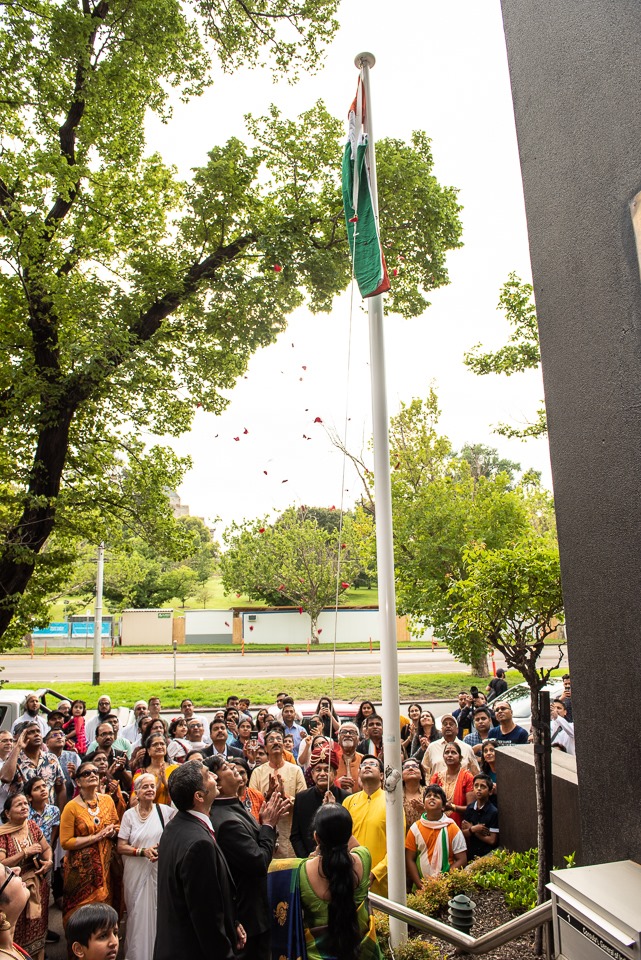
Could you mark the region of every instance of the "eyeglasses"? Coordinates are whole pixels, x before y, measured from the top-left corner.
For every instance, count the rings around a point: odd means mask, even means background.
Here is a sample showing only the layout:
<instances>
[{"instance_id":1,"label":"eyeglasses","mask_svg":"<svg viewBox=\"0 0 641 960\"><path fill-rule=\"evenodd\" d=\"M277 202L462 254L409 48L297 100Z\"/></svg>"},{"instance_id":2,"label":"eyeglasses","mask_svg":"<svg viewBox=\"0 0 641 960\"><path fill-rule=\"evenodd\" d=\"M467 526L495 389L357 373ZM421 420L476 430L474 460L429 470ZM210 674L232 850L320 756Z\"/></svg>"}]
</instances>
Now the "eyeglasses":
<instances>
[{"instance_id":1,"label":"eyeglasses","mask_svg":"<svg viewBox=\"0 0 641 960\"><path fill-rule=\"evenodd\" d=\"M99 770L95 769L86 769L79 773L77 777L82 778L94 775L99 775Z\"/></svg>"},{"instance_id":2,"label":"eyeglasses","mask_svg":"<svg viewBox=\"0 0 641 960\"><path fill-rule=\"evenodd\" d=\"M5 869L7 874L5 880L0 887L0 897L10 881L14 876L19 876L14 871L7 867Z\"/></svg>"},{"instance_id":3,"label":"eyeglasses","mask_svg":"<svg viewBox=\"0 0 641 960\"><path fill-rule=\"evenodd\" d=\"M420 769L419 765L417 762L413 761L409 761L405 763L404 763L402 767L402 769Z\"/></svg>"}]
</instances>

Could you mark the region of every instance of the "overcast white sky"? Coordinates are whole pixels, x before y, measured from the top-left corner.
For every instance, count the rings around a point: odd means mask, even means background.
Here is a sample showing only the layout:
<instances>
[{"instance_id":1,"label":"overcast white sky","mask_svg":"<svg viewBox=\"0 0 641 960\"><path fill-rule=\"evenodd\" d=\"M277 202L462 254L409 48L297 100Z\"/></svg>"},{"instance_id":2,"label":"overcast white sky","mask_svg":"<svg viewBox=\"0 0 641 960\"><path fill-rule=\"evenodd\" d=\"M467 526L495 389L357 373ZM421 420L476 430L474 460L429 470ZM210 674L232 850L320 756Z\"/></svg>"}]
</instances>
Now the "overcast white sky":
<instances>
[{"instance_id":1,"label":"overcast white sky","mask_svg":"<svg viewBox=\"0 0 641 960\"><path fill-rule=\"evenodd\" d=\"M329 51L323 71L292 86L271 83L267 73L246 71L219 78L205 96L186 106L179 105L169 126L150 124L150 145L187 175L191 167L205 162L207 150L233 135L244 137L243 113L262 114L273 101L287 115L295 116L321 97L334 115L344 117L356 88L355 54L371 50L378 60L371 74L372 108L375 136L408 139L413 129L424 129L432 140L436 175L442 183L458 187L463 208L464 248L449 255L450 285L432 294L432 305L421 318L409 322L390 315L386 320L388 410L392 416L400 403L425 394L433 380L443 410L441 428L458 448L466 441L496 446L504 456L542 471L545 484L551 484L547 442L506 440L491 433L497 421L521 423L532 417L544 393L540 375L534 372L513 377L475 377L463 364L463 353L479 341L493 348L505 341L509 329L496 308L500 287L513 269L525 280L531 279L521 180L499 0L447 0L399 0L395 3L370 0L365 4L344 0L339 11L341 30ZM197 411L192 432L172 445L193 458L193 467L179 491L192 514L223 519L217 526L217 537L228 522L279 511L291 504L340 505L342 461L314 417L341 432L348 405L348 446L360 449L371 434L369 355L366 314L357 302L353 323L351 374L348 393L346 367L348 347L349 295L337 299L331 314L314 317L301 308L275 344L253 356L247 374L231 392L229 408L219 417ZM353 474L347 471L345 505L350 506L359 490Z\"/></svg>"}]
</instances>

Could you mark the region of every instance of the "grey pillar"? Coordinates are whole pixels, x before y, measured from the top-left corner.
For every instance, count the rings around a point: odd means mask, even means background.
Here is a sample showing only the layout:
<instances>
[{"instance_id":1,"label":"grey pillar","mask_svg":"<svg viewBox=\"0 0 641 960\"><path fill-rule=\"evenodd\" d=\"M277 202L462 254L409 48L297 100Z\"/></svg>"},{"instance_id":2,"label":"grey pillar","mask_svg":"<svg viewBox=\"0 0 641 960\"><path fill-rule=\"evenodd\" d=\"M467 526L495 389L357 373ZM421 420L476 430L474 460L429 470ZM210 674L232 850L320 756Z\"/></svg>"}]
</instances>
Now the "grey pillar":
<instances>
[{"instance_id":1,"label":"grey pillar","mask_svg":"<svg viewBox=\"0 0 641 960\"><path fill-rule=\"evenodd\" d=\"M641 188L641 8L637 0L502 0L526 207L540 337L567 620L577 742L583 863L594 863L629 857L641 863L641 285L628 204Z\"/></svg>"}]
</instances>

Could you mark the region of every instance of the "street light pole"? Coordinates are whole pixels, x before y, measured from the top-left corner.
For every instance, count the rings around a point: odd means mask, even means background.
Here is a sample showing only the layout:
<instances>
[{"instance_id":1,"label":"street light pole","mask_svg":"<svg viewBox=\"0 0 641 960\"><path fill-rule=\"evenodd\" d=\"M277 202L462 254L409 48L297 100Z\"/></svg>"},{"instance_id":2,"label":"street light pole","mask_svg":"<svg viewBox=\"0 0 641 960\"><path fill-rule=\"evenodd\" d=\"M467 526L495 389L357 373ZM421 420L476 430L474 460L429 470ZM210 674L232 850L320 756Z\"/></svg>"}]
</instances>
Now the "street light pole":
<instances>
[{"instance_id":1,"label":"street light pole","mask_svg":"<svg viewBox=\"0 0 641 960\"><path fill-rule=\"evenodd\" d=\"M100 684L100 668L101 646L102 622L103 581L104 569L104 543L100 542L98 549L96 587L95 611L94 618L93 659L93 668L92 685L96 686Z\"/></svg>"}]
</instances>

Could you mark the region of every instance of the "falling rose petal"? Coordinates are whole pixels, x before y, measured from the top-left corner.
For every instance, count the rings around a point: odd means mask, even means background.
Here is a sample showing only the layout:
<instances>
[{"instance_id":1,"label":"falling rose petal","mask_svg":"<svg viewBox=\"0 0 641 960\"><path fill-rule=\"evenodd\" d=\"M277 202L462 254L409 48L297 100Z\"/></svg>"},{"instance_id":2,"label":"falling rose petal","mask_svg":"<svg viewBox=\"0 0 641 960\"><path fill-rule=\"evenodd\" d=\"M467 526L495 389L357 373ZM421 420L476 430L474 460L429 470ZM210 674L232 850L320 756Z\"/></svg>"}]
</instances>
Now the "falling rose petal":
<instances>
[{"instance_id":1,"label":"falling rose petal","mask_svg":"<svg viewBox=\"0 0 641 960\"><path fill-rule=\"evenodd\" d=\"M303 365L302 368L303 371L306 371L307 370L307 366L305 365Z\"/></svg>"},{"instance_id":2,"label":"falling rose petal","mask_svg":"<svg viewBox=\"0 0 641 960\"><path fill-rule=\"evenodd\" d=\"M346 543L342 543L341 545L341 549L345 549L347 548L347 544Z\"/></svg>"},{"instance_id":3,"label":"falling rose petal","mask_svg":"<svg viewBox=\"0 0 641 960\"><path fill-rule=\"evenodd\" d=\"M230 624L226 621L225 620L224 624L226 627L230 627Z\"/></svg>"},{"instance_id":4,"label":"falling rose petal","mask_svg":"<svg viewBox=\"0 0 641 960\"><path fill-rule=\"evenodd\" d=\"M254 628L253 625L250 625L249 628L250 631L253 631Z\"/></svg>"},{"instance_id":5,"label":"falling rose petal","mask_svg":"<svg viewBox=\"0 0 641 960\"><path fill-rule=\"evenodd\" d=\"M303 382L303 377L299 377L299 382Z\"/></svg>"},{"instance_id":6,"label":"falling rose petal","mask_svg":"<svg viewBox=\"0 0 641 960\"><path fill-rule=\"evenodd\" d=\"M307 439L307 435L303 434L303 439Z\"/></svg>"},{"instance_id":7,"label":"falling rose petal","mask_svg":"<svg viewBox=\"0 0 641 960\"><path fill-rule=\"evenodd\" d=\"M249 432L247 428L244 428L243 433L245 435L247 435Z\"/></svg>"},{"instance_id":8,"label":"falling rose petal","mask_svg":"<svg viewBox=\"0 0 641 960\"><path fill-rule=\"evenodd\" d=\"M241 594L240 593L236 593L236 597L239 598L240 598Z\"/></svg>"},{"instance_id":9,"label":"falling rose petal","mask_svg":"<svg viewBox=\"0 0 641 960\"><path fill-rule=\"evenodd\" d=\"M295 346L295 345L292 341L291 346L293 349Z\"/></svg>"},{"instance_id":10,"label":"falling rose petal","mask_svg":"<svg viewBox=\"0 0 641 960\"><path fill-rule=\"evenodd\" d=\"M240 441L240 437L238 435L237 437L233 437L234 441L238 442Z\"/></svg>"},{"instance_id":11,"label":"falling rose petal","mask_svg":"<svg viewBox=\"0 0 641 960\"><path fill-rule=\"evenodd\" d=\"M203 405L200 402L196 404L196 407L199 409L201 409Z\"/></svg>"},{"instance_id":12,"label":"falling rose petal","mask_svg":"<svg viewBox=\"0 0 641 960\"><path fill-rule=\"evenodd\" d=\"M319 635L323 632L322 628L319 628L317 631L317 632Z\"/></svg>"},{"instance_id":13,"label":"falling rose petal","mask_svg":"<svg viewBox=\"0 0 641 960\"><path fill-rule=\"evenodd\" d=\"M214 438L218 438L219 436L219 434L216 434Z\"/></svg>"},{"instance_id":14,"label":"falling rose petal","mask_svg":"<svg viewBox=\"0 0 641 960\"><path fill-rule=\"evenodd\" d=\"M242 378L247 379L248 379L248 375L246 375Z\"/></svg>"},{"instance_id":15,"label":"falling rose petal","mask_svg":"<svg viewBox=\"0 0 641 960\"><path fill-rule=\"evenodd\" d=\"M331 511L335 511L336 509L335 505L333 505L329 507L330 512Z\"/></svg>"},{"instance_id":16,"label":"falling rose petal","mask_svg":"<svg viewBox=\"0 0 641 960\"><path fill-rule=\"evenodd\" d=\"M355 223L358 222L358 217L356 214L355 216L349 219L350 224L351 223Z\"/></svg>"},{"instance_id":17,"label":"falling rose petal","mask_svg":"<svg viewBox=\"0 0 641 960\"><path fill-rule=\"evenodd\" d=\"M301 607L298 608L299 614L302 614L303 612L303 608Z\"/></svg>"},{"instance_id":18,"label":"falling rose petal","mask_svg":"<svg viewBox=\"0 0 641 960\"><path fill-rule=\"evenodd\" d=\"M282 271L282 266L278 264L274 264L273 267L274 271L278 273Z\"/></svg>"},{"instance_id":19,"label":"falling rose petal","mask_svg":"<svg viewBox=\"0 0 641 960\"><path fill-rule=\"evenodd\" d=\"M299 582L302 584L304 584L304 582L305 582L303 578L299 578Z\"/></svg>"},{"instance_id":20,"label":"falling rose petal","mask_svg":"<svg viewBox=\"0 0 641 960\"><path fill-rule=\"evenodd\" d=\"M399 460L396 464L394 469L398 470L399 469L401 465L400 461Z\"/></svg>"},{"instance_id":21,"label":"falling rose petal","mask_svg":"<svg viewBox=\"0 0 641 960\"><path fill-rule=\"evenodd\" d=\"M321 423L323 422L321 418L317 416L314 420L313 422L316 423Z\"/></svg>"},{"instance_id":22,"label":"falling rose petal","mask_svg":"<svg viewBox=\"0 0 641 960\"><path fill-rule=\"evenodd\" d=\"M398 274L398 270L397 268L393 268L391 272L393 277L396 277Z\"/></svg>"},{"instance_id":23,"label":"falling rose petal","mask_svg":"<svg viewBox=\"0 0 641 960\"><path fill-rule=\"evenodd\" d=\"M268 475L268 471L266 470L263 471L264 475Z\"/></svg>"},{"instance_id":24,"label":"falling rose petal","mask_svg":"<svg viewBox=\"0 0 641 960\"><path fill-rule=\"evenodd\" d=\"M288 482L288 479L285 479L280 482L283 484Z\"/></svg>"},{"instance_id":25,"label":"falling rose petal","mask_svg":"<svg viewBox=\"0 0 641 960\"><path fill-rule=\"evenodd\" d=\"M285 586L282 584L276 589L281 592L285 590Z\"/></svg>"},{"instance_id":26,"label":"falling rose petal","mask_svg":"<svg viewBox=\"0 0 641 960\"><path fill-rule=\"evenodd\" d=\"M350 586L350 584L346 582L343 581L341 584L342 589L348 589Z\"/></svg>"},{"instance_id":27,"label":"falling rose petal","mask_svg":"<svg viewBox=\"0 0 641 960\"><path fill-rule=\"evenodd\" d=\"M266 528L262 527L260 528L259 528L258 532L261 534L265 533L265 529Z\"/></svg>"}]
</instances>

